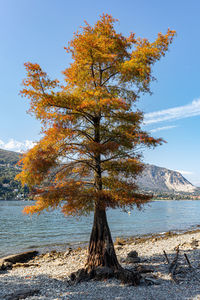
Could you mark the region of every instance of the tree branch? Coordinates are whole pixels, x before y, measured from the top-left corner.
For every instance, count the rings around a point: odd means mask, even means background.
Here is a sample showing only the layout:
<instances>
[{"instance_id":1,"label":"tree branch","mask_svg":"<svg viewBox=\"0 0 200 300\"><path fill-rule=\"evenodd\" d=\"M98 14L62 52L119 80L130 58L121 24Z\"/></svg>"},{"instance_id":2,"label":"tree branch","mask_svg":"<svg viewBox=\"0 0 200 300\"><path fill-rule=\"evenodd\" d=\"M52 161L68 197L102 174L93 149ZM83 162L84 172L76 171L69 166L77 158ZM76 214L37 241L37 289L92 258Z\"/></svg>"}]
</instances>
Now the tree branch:
<instances>
[{"instance_id":1,"label":"tree branch","mask_svg":"<svg viewBox=\"0 0 200 300\"><path fill-rule=\"evenodd\" d=\"M93 65L92 63L91 67L92 75L95 88L97 86L95 81L95 77Z\"/></svg>"},{"instance_id":2,"label":"tree branch","mask_svg":"<svg viewBox=\"0 0 200 300\"><path fill-rule=\"evenodd\" d=\"M101 87L102 86L107 82L113 77L119 73L120 72L116 72L112 74L102 83Z\"/></svg>"}]
</instances>

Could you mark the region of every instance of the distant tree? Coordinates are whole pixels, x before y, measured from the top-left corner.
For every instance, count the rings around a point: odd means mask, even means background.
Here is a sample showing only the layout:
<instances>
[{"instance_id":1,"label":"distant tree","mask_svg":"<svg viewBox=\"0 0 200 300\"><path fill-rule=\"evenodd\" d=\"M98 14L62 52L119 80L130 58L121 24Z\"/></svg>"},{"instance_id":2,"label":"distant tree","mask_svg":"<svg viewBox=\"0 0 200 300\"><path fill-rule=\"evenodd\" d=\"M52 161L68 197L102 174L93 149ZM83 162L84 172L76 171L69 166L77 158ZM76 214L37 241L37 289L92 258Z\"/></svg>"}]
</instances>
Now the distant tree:
<instances>
[{"instance_id":1,"label":"distant tree","mask_svg":"<svg viewBox=\"0 0 200 300\"><path fill-rule=\"evenodd\" d=\"M5 177L4 177L2 181L3 184L9 184L10 183L10 179Z\"/></svg>"},{"instance_id":2,"label":"distant tree","mask_svg":"<svg viewBox=\"0 0 200 300\"><path fill-rule=\"evenodd\" d=\"M21 94L30 99L30 110L43 124L43 138L22 158L23 170L17 177L23 184L27 183L36 201L35 205L25 208L26 213L39 213L45 209L61 207L64 215L80 215L94 211L94 221L90 239L87 263L88 272L99 266L106 266L114 270L121 270L115 252L106 217L106 207L130 209L135 205L139 207L150 199L150 196L138 193L134 180L143 168L140 151L141 146L153 147L163 142L162 140L153 138L141 129L143 114L134 105L140 94L150 92L150 82L154 79L152 75L152 65L164 55L173 39L175 32L170 30L164 35L159 33L157 39L151 43L146 39L136 38L133 33L126 37L115 31L114 25L116 20L108 14L101 16L93 27L87 23L76 33L66 49L67 53L71 53L73 61L69 67L64 70L65 83L62 87L57 80L51 80L37 63L25 63L27 74Z\"/></svg>"}]
</instances>

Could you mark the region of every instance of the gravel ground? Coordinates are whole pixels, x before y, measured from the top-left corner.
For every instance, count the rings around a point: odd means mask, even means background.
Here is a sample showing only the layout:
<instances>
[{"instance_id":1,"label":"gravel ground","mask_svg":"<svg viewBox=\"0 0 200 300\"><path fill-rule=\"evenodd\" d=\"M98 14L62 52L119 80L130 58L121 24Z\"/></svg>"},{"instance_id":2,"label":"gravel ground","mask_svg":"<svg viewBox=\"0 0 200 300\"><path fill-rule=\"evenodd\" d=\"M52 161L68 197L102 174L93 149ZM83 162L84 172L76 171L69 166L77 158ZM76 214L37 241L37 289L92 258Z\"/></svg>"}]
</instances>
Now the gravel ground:
<instances>
[{"instance_id":1,"label":"gravel ground","mask_svg":"<svg viewBox=\"0 0 200 300\"><path fill-rule=\"evenodd\" d=\"M138 287L124 285L115 279L111 279L103 281L97 281L83 282L76 285L69 285L68 281L70 273L84 266L87 254L87 249L77 249L64 253L54 252L43 254L28 262L28 264L15 264L12 270L0 271L0 300L7 299L13 300L16 292L26 289L38 289L39 293L37 295L25 297L28 300L84 299L107 300L111 299L122 300L144 299L149 300L193 299L200 300L200 232L192 232L184 234L160 238L154 237L150 239L132 240L123 245L115 245L118 258L122 263L123 267L130 268L136 266L140 266L153 268L154 272L145 276L151 279L156 284L150 285L144 282ZM176 248L179 244L180 251L178 272L176 276L178 283L173 281L168 272L168 265L162 251L165 250L171 263L176 254ZM133 250L137 251L142 262L135 264L126 264L125 259L128 253ZM189 268L183 253L186 253L193 268Z\"/></svg>"}]
</instances>

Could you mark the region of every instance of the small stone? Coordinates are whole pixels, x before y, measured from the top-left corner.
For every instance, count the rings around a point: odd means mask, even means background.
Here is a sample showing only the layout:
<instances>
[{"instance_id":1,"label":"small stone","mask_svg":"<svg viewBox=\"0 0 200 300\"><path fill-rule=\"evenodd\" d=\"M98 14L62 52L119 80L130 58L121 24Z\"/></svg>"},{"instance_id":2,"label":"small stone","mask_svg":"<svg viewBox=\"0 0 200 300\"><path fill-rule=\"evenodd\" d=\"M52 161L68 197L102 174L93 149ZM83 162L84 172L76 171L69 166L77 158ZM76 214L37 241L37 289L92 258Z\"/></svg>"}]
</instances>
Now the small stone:
<instances>
[{"instance_id":1,"label":"small stone","mask_svg":"<svg viewBox=\"0 0 200 300\"><path fill-rule=\"evenodd\" d=\"M137 251L133 251L129 252L127 256L133 258L137 258L138 256L138 255Z\"/></svg>"},{"instance_id":2,"label":"small stone","mask_svg":"<svg viewBox=\"0 0 200 300\"><path fill-rule=\"evenodd\" d=\"M195 248L193 247L198 247L199 245L199 241L194 239L193 241L192 239L191 245L190 243L191 247Z\"/></svg>"},{"instance_id":3,"label":"small stone","mask_svg":"<svg viewBox=\"0 0 200 300\"><path fill-rule=\"evenodd\" d=\"M142 260L138 257L127 257L125 260L126 263L138 263Z\"/></svg>"},{"instance_id":4,"label":"small stone","mask_svg":"<svg viewBox=\"0 0 200 300\"><path fill-rule=\"evenodd\" d=\"M121 246L116 246L115 249L118 250L118 251L123 249L123 247Z\"/></svg>"},{"instance_id":5,"label":"small stone","mask_svg":"<svg viewBox=\"0 0 200 300\"><path fill-rule=\"evenodd\" d=\"M4 262L1 268L3 270L12 269L13 264L10 262Z\"/></svg>"},{"instance_id":6,"label":"small stone","mask_svg":"<svg viewBox=\"0 0 200 300\"><path fill-rule=\"evenodd\" d=\"M156 237L152 239L152 242L154 242L158 241L158 238Z\"/></svg>"},{"instance_id":7,"label":"small stone","mask_svg":"<svg viewBox=\"0 0 200 300\"><path fill-rule=\"evenodd\" d=\"M184 242L181 246L185 248L190 248L191 244L186 242Z\"/></svg>"},{"instance_id":8,"label":"small stone","mask_svg":"<svg viewBox=\"0 0 200 300\"><path fill-rule=\"evenodd\" d=\"M161 283L161 281L156 279L152 277L150 277L142 276L145 282L145 284L150 285L160 285Z\"/></svg>"},{"instance_id":9,"label":"small stone","mask_svg":"<svg viewBox=\"0 0 200 300\"><path fill-rule=\"evenodd\" d=\"M120 245L121 246L126 244L126 240L122 238L117 237L115 243L115 245Z\"/></svg>"},{"instance_id":10,"label":"small stone","mask_svg":"<svg viewBox=\"0 0 200 300\"><path fill-rule=\"evenodd\" d=\"M51 257L50 253L46 253L43 257L43 259L47 259Z\"/></svg>"},{"instance_id":11,"label":"small stone","mask_svg":"<svg viewBox=\"0 0 200 300\"><path fill-rule=\"evenodd\" d=\"M53 250L49 253L52 254L56 254L58 252L55 250Z\"/></svg>"},{"instance_id":12,"label":"small stone","mask_svg":"<svg viewBox=\"0 0 200 300\"><path fill-rule=\"evenodd\" d=\"M122 257L118 260L122 263L125 263L126 261L126 259Z\"/></svg>"},{"instance_id":13,"label":"small stone","mask_svg":"<svg viewBox=\"0 0 200 300\"><path fill-rule=\"evenodd\" d=\"M64 253L64 257L66 257L72 252L72 248L68 248L68 250Z\"/></svg>"}]
</instances>

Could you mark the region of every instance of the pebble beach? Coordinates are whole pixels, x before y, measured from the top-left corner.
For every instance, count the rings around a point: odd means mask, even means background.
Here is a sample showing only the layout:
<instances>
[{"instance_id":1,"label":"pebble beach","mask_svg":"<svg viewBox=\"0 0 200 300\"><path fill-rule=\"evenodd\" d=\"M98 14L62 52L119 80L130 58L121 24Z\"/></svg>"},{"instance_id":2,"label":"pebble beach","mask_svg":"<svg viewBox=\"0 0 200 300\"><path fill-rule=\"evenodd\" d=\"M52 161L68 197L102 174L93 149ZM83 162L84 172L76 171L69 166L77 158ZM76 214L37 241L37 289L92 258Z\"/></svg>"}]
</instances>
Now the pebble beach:
<instances>
[{"instance_id":1,"label":"pebble beach","mask_svg":"<svg viewBox=\"0 0 200 300\"><path fill-rule=\"evenodd\" d=\"M68 249L64 252L58 252L54 251L41 254L26 263L19 263L13 264L12 269L0 270L0 300L7 300L23 299L32 300L62 300L72 299L76 300L83 299L107 300L112 299L118 300L139 299L152 300L177 299L200 299L200 230L179 234L166 234L162 236L156 236L124 240L119 238L115 244L116 253L119 260L124 268L143 268L152 269L151 273L143 274L144 279L139 286L128 286L115 279L110 279L102 281L97 281L93 280L76 284L71 284L69 280L69 275L73 272L84 267L87 256L87 248ZM174 281L169 271L169 265L163 251L167 254L169 262L172 262L176 254L176 250L179 245L179 253L178 266L176 272L176 281ZM127 261L127 255L132 251L136 251L139 258L139 262L133 263ZM24 291L33 291L32 295L28 293L24 296L20 296ZM186 260L185 253L189 261Z\"/></svg>"}]
</instances>

